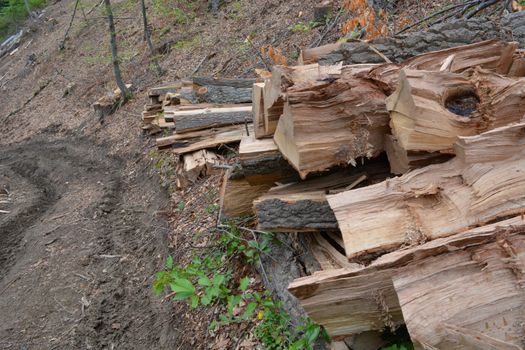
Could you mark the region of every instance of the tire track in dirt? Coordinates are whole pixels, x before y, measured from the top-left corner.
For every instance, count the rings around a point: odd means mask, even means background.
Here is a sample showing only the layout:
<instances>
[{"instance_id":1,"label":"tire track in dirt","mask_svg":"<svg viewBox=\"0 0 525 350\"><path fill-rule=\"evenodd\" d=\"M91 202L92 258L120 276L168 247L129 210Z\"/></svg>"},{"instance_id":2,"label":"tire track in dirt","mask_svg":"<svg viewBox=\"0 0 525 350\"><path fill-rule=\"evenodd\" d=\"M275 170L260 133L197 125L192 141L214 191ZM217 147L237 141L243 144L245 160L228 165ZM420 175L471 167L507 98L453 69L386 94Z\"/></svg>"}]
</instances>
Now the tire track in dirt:
<instances>
[{"instance_id":1,"label":"tire track in dirt","mask_svg":"<svg viewBox=\"0 0 525 350\"><path fill-rule=\"evenodd\" d=\"M0 186L9 187L13 201L9 205L9 214L0 218L0 349L150 349L178 348L177 324L170 305L163 305L152 295L151 286L154 272L159 269L166 254L165 237L169 229L158 213L167 203L167 197L146 170L150 167L137 155L134 169L124 171L127 158L108 156L105 148L74 137L56 141L48 141L42 136L26 143L3 146L0 158Z\"/></svg>"}]
</instances>

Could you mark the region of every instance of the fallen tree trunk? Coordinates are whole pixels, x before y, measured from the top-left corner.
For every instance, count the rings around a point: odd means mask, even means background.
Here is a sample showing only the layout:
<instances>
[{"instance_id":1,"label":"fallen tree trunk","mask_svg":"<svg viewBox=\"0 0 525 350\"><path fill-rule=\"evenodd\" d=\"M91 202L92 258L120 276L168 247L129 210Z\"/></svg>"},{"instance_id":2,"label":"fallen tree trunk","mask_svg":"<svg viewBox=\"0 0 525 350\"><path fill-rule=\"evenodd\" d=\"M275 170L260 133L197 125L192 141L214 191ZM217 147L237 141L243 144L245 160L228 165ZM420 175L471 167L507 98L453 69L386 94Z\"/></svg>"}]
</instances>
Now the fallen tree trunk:
<instances>
[{"instance_id":1,"label":"fallen tree trunk","mask_svg":"<svg viewBox=\"0 0 525 350\"><path fill-rule=\"evenodd\" d=\"M195 87L194 89L188 90L182 89L180 92L180 97L186 100L193 104L200 103L234 104L244 103L248 103L252 102L252 88L237 88L229 86L225 86L207 85L209 86Z\"/></svg>"},{"instance_id":2,"label":"fallen tree trunk","mask_svg":"<svg viewBox=\"0 0 525 350\"><path fill-rule=\"evenodd\" d=\"M364 157L368 158L376 156L383 151L383 139L389 128L388 124L389 118L385 104L385 95L378 87L367 80L354 77L351 70L340 78L332 82L319 82L313 86L309 85L303 89L297 88L287 90L287 101L274 136L275 142L284 156L300 174L303 179L311 172L323 171L337 165L355 163L356 159Z\"/></svg>"},{"instance_id":3,"label":"fallen tree trunk","mask_svg":"<svg viewBox=\"0 0 525 350\"><path fill-rule=\"evenodd\" d=\"M308 48L301 51L298 61L299 65L305 65L310 64L317 63L318 59L331 53L339 49L342 43L332 43L312 48Z\"/></svg>"},{"instance_id":4,"label":"fallen tree trunk","mask_svg":"<svg viewBox=\"0 0 525 350\"><path fill-rule=\"evenodd\" d=\"M370 48L370 44L384 55L395 63L399 63L412 57L432 51L436 51L480 41L492 39L501 40L512 40L512 29L520 29L520 20L505 23L510 31L506 31L499 27L499 23L489 21L485 18L473 18L468 20L456 19L435 25L424 31L419 31L394 37L373 39L369 42L357 41L344 43L337 49L318 59L318 63L324 65L331 65L340 62L344 64L367 63L383 63L384 59ZM521 36L522 41L525 36Z\"/></svg>"},{"instance_id":5,"label":"fallen tree trunk","mask_svg":"<svg viewBox=\"0 0 525 350\"><path fill-rule=\"evenodd\" d=\"M463 155L448 162L415 170L404 175L368 187L345 192L327 197L338 221L345 244L346 253L349 259L377 252L386 252L406 244L419 244L425 241L451 235L466 229L521 212L525 202L525 173L523 169L523 158L525 150L521 143L511 144L508 139L517 140L523 137L525 123L495 129L479 136L461 137L458 143L463 149ZM471 157L483 151L485 157ZM487 145L481 149L475 150L480 145Z\"/></svg>"},{"instance_id":6,"label":"fallen tree trunk","mask_svg":"<svg viewBox=\"0 0 525 350\"><path fill-rule=\"evenodd\" d=\"M520 261L513 257L501 257L505 250L492 245L502 237L511 243L511 251L520 252L517 259L522 259L525 236L525 221L519 216L514 218L461 233L383 255L365 268L356 267L316 272L311 276L296 279L289 286L289 291L298 298L309 317L325 328L332 337L342 337L367 331L395 327L406 321L414 341L430 339L420 337L421 332L441 340L448 330L442 324L454 319L452 325L475 329L497 338L507 331L514 336L524 331L515 320L521 319L516 314L525 301L522 288L515 288L523 277L512 276L514 269L503 262L508 261ZM435 263L457 262L450 265L450 276L445 268L438 275L439 267ZM436 284L425 282L419 277L424 273L430 278L435 277ZM428 345L441 349L455 349L455 347L437 346L433 339ZM411 291L403 290L409 281L423 281L413 284ZM503 293L493 293L503 281ZM423 286L432 290L428 296L425 291L416 291ZM506 317L507 328L501 326L501 316ZM507 300L513 300L515 307L508 308ZM462 317L470 311L475 313L475 317ZM443 299L449 301L454 297L453 304L444 303ZM491 254L500 255L497 259L491 258ZM463 281L468 281L468 287L464 287ZM457 257L468 258L460 262ZM479 298L488 293L489 298ZM495 268L481 268L488 265ZM507 289L513 283L513 290ZM483 331L477 327L487 327Z\"/></svg>"},{"instance_id":7,"label":"fallen tree trunk","mask_svg":"<svg viewBox=\"0 0 525 350\"><path fill-rule=\"evenodd\" d=\"M457 136L475 135L487 130L519 121L525 113L525 78L509 78L480 69L476 69L461 75L447 72L434 72L414 70L403 70L400 74L398 89L387 100L387 107L391 115L392 132L402 148L409 151L444 152L452 153L452 148Z\"/></svg>"},{"instance_id":8,"label":"fallen tree trunk","mask_svg":"<svg viewBox=\"0 0 525 350\"><path fill-rule=\"evenodd\" d=\"M239 148L239 156L244 175L247 181L252 185L265 184L273 184L276 182L287 182L299 180L299 176L293 167L292 168L279 151L273 139L255 139L254 135L250 133L250 136L245 135L242 139Z\"/></svg>"},{"instance_id":9,"label":"fallen tree trunk","mask_svg":"<svg viewBox=\"0 0 525 350\"><path fill-rule=\"evenodd\" d=\"M177 133L183 133L205 129L247 123L252 121L252 109L251 105L246 107L235 107L213 108L196 110L182 111L176 111L174 114L174 120L176 127Z\"/></svg>"}]
</instances>

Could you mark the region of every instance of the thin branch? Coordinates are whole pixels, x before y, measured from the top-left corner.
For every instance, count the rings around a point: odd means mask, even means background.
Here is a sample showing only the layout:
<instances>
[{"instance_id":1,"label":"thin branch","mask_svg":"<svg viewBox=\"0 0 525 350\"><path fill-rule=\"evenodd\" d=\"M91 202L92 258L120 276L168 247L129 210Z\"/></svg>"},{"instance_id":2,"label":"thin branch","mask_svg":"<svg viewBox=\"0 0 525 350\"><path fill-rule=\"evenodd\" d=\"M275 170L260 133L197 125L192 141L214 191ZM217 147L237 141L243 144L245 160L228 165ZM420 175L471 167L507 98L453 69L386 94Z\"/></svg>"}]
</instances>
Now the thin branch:
<instances>
[{"instance_id":1,"label":"thin branch","mask_svg":"<svg viewBox=\"0 0 525 350\"><path fill-rule=\"evenodd\" d=\"M318 42L314 42L309 48L311 48L318 47L322 42L327 34L332 30L339 20L340 17L344 10L343 6L338 12L336 16L332 22L327 26L324 32L317 41Z\"/></svg>"},{"instance_id":2,"label":"thin branch","mask_svg":"<svg viewBox=\"0 0 525 350\"><path fill-rule=\"evenodd\" d=\"M489 0L480 4L473 10L466 14L465 17L467 19L471 18L478 13L486 8L487 8L499 2L501 0Z\"/></svg>"},{"instance_id":3,"label":"thin branch","mask_svg":"<svg viewBox=\"0 0 525 350\"><path fill-rule=\"evenodd\" d=\"M478 3L481 1L479 0L475 0L460 4L450 6L444 9L430 15L412 24L405 27L394 34L394 36L400 34L421 24L441 14L442 14L459 7L462 7L468 4L473 4Z\"/></svg>"},{"instance_id":4,"label":"thin branch","mask_svg":"<svg viewBox=\"0 0 525 350\"><path fill-rule=\"evenodd\" d=\"M65 43L67 39L68 34L70 30L74 19L76 15L77 10L80 0L76 0L72 16L71 17L68 27L65 33L64 38L62 42L59 47L61 49L59 50L64 50L65 46Z\"/></svg>"}]
</instances>

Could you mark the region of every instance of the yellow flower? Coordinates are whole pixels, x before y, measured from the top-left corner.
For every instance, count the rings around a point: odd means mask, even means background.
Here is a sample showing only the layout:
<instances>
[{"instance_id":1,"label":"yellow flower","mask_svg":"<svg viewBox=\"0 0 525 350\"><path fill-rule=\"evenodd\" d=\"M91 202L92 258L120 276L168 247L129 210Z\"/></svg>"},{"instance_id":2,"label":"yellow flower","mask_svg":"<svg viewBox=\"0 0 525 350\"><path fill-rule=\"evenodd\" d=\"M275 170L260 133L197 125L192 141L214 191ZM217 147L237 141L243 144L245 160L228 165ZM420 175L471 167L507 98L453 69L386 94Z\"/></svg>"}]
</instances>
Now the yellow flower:
<instances>
[{"instance_id":1,"label":"yellow flower","mask_svg":"<svg viewBox=\"0 0 525 350\"><path fill-rule=\"evenodd\" d=\"M258 319L261 320L264 318L264 312L260 311L259 312L257 316Z\"/></svg>"}]
</instances>

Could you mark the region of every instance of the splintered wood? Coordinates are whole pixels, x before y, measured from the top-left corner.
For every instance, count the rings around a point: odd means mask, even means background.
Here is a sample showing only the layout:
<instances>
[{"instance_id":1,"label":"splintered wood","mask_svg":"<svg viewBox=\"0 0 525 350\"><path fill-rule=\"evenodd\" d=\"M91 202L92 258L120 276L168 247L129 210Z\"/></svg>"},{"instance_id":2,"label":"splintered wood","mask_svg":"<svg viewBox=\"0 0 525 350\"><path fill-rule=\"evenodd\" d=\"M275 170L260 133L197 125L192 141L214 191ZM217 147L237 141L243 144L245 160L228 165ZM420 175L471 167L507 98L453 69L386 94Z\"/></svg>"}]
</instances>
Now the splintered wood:
<instances>
[{"instance_id":1,"label":"splintered wood","mask_svg":"<svg viewBox=\"0 0 525 350\"><path fill-rule=\"evenodd\" d=\"M326 197L336 216L345 242L346 253L349 258L391 250L406 244L414 244L460 232L472 226L521 212L525 206L525 149L521 142L510 144L503 140L512 135L511 140L523 138L525 131L525 124L522 123L497 129L478 136L472 136L476 141L460 138L460 147L464 156L456 158L443 164L433 165L412 171L400 177L387 180L382 183ZM474 160L468 156L480 152L475 150L480 145L486 145L483 149L485 157Z\"/></svg>"},{"instance_id":2,"label":"splintered wood","mask_svg":"<svg viewBox=\"0 0 525 350\"><path fill-rule=\"evenodd\" d=\"M151 90L143 118L150 132L163 129L169 133L157 139L157 146L182 156L181 179L190 182L227 167L221 189L221 219L249 216L260 230L289 233L298 238L322 270L293 281L288 287L309 316L338 341L364 332L375 334L386 329L393 331L405 323L416 349L525 349L525 265L525 57L515 43L491 40L420 55L399 63L319 66L316 57L339 47L340 43L301 51L302 66L274 66L270 72L260 71L258 80L198 78ZM240 142L235 164L217 164L233 157L221 155L221 145ZM244 105L248 97L252 105Z\"/></svg>"},{"instance_id":3,"label":"splintered wood","mask_svg":"<svg viewBox=\"0 0 525 350\"><path fill-rule=\"evenodd\" d=\"M289 291L297 297L310 317L323 326L334 337L393 327L405 322L417 347L430 346L436 349L454 349L477 348L475 341L492 339L493 344L507 344L509 349L521 345L524 329L520 323L513 322L522 319L519 315L525 305L525 295L523 283L523 270L525 266L525 220L518 216L511 219L387 254L382 256L366 267L357 267L320 271L310 276L297 279L289 285ZM466 343L445 344L455 332L455 340L465 336Z\"/></svg>"}]
</instances>

